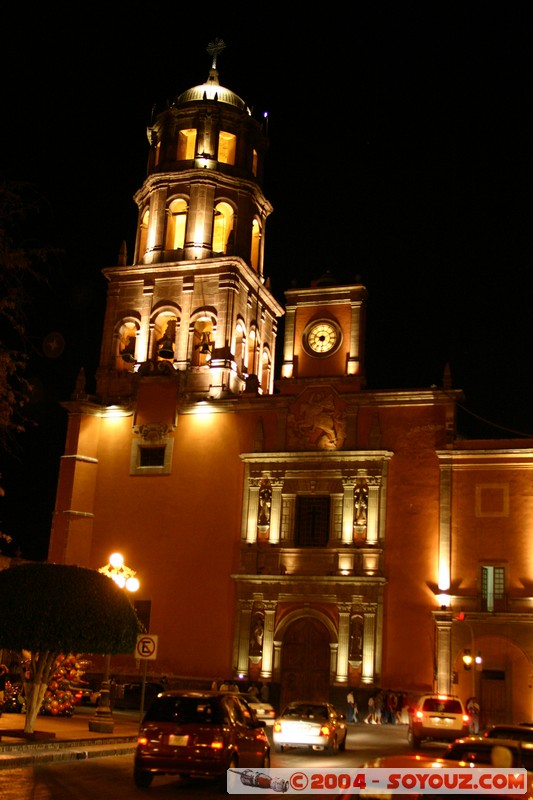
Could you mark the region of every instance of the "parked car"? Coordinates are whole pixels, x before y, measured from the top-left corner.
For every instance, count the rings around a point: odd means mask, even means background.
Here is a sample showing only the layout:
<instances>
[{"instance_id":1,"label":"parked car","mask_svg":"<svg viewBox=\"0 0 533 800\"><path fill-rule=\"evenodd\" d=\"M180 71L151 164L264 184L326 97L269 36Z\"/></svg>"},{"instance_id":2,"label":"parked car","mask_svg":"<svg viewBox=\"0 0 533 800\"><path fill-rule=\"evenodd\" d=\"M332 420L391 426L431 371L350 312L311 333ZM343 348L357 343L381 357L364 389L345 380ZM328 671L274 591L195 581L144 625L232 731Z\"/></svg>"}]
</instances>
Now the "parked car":
<instances>
[{"instance_id":1,"label":"parked car","mask_svg":"<svg viewBox=\"0 0 533 800\"><path fill-rule=\"evenodd\" d=\"M257 718L265 724L270 726L274 724L276 713L274 707L270 704L261 700L261 699L252 693L241 693L241 695L252 708L256 714Z\"/></svg>"},{"instance_id":2,"label":"parked car","mask_svg":"<svg viewBox=\"0 0 533 800\"><path fill-rule=\"evenodd\" d=\"M458 738L469 735L469 728L470 718L466 711L460 698L454 695L430 694L421 697L415 705L410 715L407 734L409 743L415 748L419 748L422 742L426 740L445 741L452 741Z\"/></svg>"},{"instance_id":3,"label":"parked car","mask_svg":"<svg viewBox=\"0 0 533 800\"><path fill-rule=\"evenodd\" d=\"M134 759L134 783L141 788L149 787L155 775L169 774L195 778L218 778L225 790L228 768L247 768L268 769L270 765L270 746L263 723L258 720L253 710L239 694L209 691L176 690L162 693L152 702L141 723Z\"/></svg>"},{"instance_id":4,"label":"parked car","mask_svg":"<svg viewBox=\"0 0 533 800\"><path fill-rule=\"evenodd\" d=\"M520 741L533 742L533 726L524 724L517 725L505 724L495 724L488 728L483 735L487 738L506 738Z\"/></svg>"},{"instance_id":5,"label":"parked car","mask_svg":"<svg viewBox=\"0 0 533 800\"><path fill-rule=\"evenodd\" d=\"M361 766L372 769L407 770L415 774L417 770L433 769L438 770L454 768L463 770L490 767L502 767L524 768L528 771L526 791L522 794L511 791L507 794L499 787L498 792L490 795L496 798L515 798L519 800L529 800L533 795L533 744L509 739L503 739L496 741L480 736L469 736L457 740L448 745L440 757L424 756L420 754L382 756L365 763ZM480 798L487 795L475 794L453 794L449 788L440 793L433 787L431 793L425 794L415 790L398 793L389 792L371 787L360 791L360 797L378 797L382 800L417 800L426 797L436 800L449 800L453 796L461 797L465 799L472 797ZM335 800L352 800L354 794L339 795Z\"/></svg>"},{"instance_id":6,"label":"parked car","mask_svg":"<svg viewBox=\"0 0 533 800\"><path fill-rule=\"evenodd\" d=\"M345 716L337 711L335 707L328 703L295 701L289 704L275 720L273 728L273 740L275 752L282 752L285 748L294 747L305 747L315 750L325 751L332 753L345 750L347 735L347 725Z\"/></svg>"},{"instance_id":7,"label":"parked car","mask_svg":"<svg viewBox=\"0 0 533 800\"><path fill-rule=\"evenodd\" d=\"M116 684L114 688L114 699L113 704L116 709L131 710L140 709L142 692L142 682L134 682L136 683ZM164 692L167 688L161 683L148 681L145 683L143 708L147 709L160 692Z\"/></svg>"}]
</instances>

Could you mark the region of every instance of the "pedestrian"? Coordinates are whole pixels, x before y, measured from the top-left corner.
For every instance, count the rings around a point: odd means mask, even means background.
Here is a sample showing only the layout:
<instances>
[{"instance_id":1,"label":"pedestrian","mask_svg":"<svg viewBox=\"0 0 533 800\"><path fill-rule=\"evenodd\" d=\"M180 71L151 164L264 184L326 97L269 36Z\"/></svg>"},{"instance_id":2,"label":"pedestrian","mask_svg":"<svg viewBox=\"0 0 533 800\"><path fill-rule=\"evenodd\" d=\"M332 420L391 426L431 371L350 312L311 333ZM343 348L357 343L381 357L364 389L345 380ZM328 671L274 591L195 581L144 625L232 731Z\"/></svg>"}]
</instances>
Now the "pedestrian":
<instances>
[{"instance_id":1,"label":"pedestrian","mask_svg":"<svg viewBox=\"0 0 533 800\"><path fill-rule=\"evenodd\" d=\"M398 692L397 697L397 701L395 715L397 724L402 724L402 713L404 705L404 692Z\"/></svg>"},{"instance_id":2,"label":"pedestrian","mask_svg":"<svg viewBox=\"0 0 533 800\"><path fill-rule=\"evenodd\" d=\"M8 669L6 665L0 663L0 716L3 711L5 703L5 694L6 684L8 673Z\"/></svg>"},{"instance_id":3,"label":"pedestrian","mask_svg":"<svg viewBox=\"0 0 533 800\"><path fill-rule=\"evenodd\" d=\"M260 693L260 697L263 702L268 702L269 698L269 687L267 683L263 683L261 687Z\"/></svg>"},{"instance_id":4,"label":"pedestrian","mask_svg":"<svg viewBox=\"0 0 533 800\"><path fill-rule=\"evenodd\" d=\"M397 720L396 716L397 702L397 696L395 692L390 689L387 694L386 700L387 706L387 722L390 724L395 724Z\"/></svg>"},{"instance_id":5,"label":"pedestrian","mask_svg":"<svg viewBox=\"0 0 533 800\"><path fill-rule=\"evenodd\" d=\"M383 691L379 691L375 698L374 721L375 724L382 724L383 718L384 699L384 695Z\"/></svg>"},{"instance_id":6,"label":"pedestrian","mask_svg":"<svg viewBox=\"0 0 533 800\"><path fill-rule=\"evenodd\" d=\"M369 696L367 704L367 709L368 713L364 720L366 724L375 723L375 700L373 696Z\"/></svg>"},{"instance_id":7,"label":"pedestrian","mask_svg":"<svg viewBox=\"0 0 533 800\"><path fill-rule=\"evenodd\" d=\"M355 698L351 688L347 695L347 722L350 723L357 721L354 719L355 713L354 714L355 705Z\"/></svg>"},{"instance_id":8,"label":"pedestrian","mask_svg":"<svg viewBox=\"0 0 533 800\"><path fill-rule=\"evenodd\" d=\"M470 717L469 730L471 735L475 735L479 734L479 726L480 708L479 703L476 697L474 696L467 699L466 706L466 710Z\"/></svg>"}]
</instances>

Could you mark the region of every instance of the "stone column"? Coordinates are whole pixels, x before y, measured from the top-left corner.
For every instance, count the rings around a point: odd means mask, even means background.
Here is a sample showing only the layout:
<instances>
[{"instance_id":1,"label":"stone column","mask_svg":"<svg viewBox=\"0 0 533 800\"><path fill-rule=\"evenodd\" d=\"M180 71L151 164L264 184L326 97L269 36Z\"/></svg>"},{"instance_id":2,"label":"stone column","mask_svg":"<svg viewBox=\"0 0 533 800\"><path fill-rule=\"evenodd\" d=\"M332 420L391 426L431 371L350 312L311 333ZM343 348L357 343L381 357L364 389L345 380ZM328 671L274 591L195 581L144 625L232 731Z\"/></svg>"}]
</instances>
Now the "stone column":
<instances>
[{"instance_id":1,"label":"stone column","mask_svg":"<svg viewBox=\"0 0 533 800\"><path fill-rule=\"evenodd\" d=\"M451 647L451 639L452 621L451 612L443 612L435 615L435 622L437 630L437 661L436 692L448 694L452 692Z\"/></svg>"},{"instance_id":2,"label":"stone column","mask_svg":"<svg viewBox=\"0 0 533 800\"><path fill-rule=\"evenodd\" d=\"M362 684L370 684L374 683L375 645L376 616L374 612L365 612L364 616L363 635L363 649L362 672Z\"/></svg>"},{"instance_id":3,"label":"stone column","mask_svg":"<svg viewBox=\"0 0 533 800\"><path fill-rule=\"evenodd\" d=\"M236 662L237 672L248 675L249 669L249 653L251 617L253 602L249 600L239 600L237 635L237 647Z\"/></svg>"},{"instance_id":4,"label":"stone column","mask_svg":"<svg viewBox=\"0 0 533 800\"><path fill-rule=\"evenodd\" d=\"M354 490L355 480L352 476L348 478L342 478L344 492L343 505L342 532L342 543L349 545L353 544L354 505Z\"/></svg>"},{"instance_id":5,"label":"stone column","mask_svg":"<svg viewBox=\"0 0 533 800\"><path fill-rule=\"evenodd\" d=\"M348 682L349 666L350 627L350 622L351 606L342 605L339 610L338 650L335 682L345 684Z\"/></svg>"},{"instance_id":6,"label":"stone column","mask_svg":"<svg viewBox=\"0 0 533 800\"><path fill-rule=\"evenodd\" d=\"M265 603L265 621L264 626L263 649L261 673L261 678L268 680L272 680L274 648L274 629L276 606L275 602Z\"/></svg>"},{"instance_id":7,"label":"stone column","mask_svg":"<svg viewBox=\"0 0 533 800\"><path fill-rule=\"evenodd\" d=\"M379 503L380 479L369 477L367 483L368 487L367 512L367 537L366 539L367 545L375 545L378 543L379 521Z\"/></svg>"},{"instance_id":8,"label":"stone column","mask_svg":"<svg viewBox=\"0 0 533 800\"><path fill-rule=\"evenodd\" d=\"M283 482L270 480L272 492L271 501L270 519L269 540L270 544L279 544L280 538L281 516L282 490Z\"/></svg>"},{"instance_id":9,"label":"stone column","mask_svg":"<svg viewBox=\"0 0 533 800\"><path fill-rule=\"evenodd\" d=\"M248 518L246 540L246 544L254 544L257 540L257 531L259 507L259 500L260 480L256 478L250 478L248 484Z\"/></svg>"}]
</instances>

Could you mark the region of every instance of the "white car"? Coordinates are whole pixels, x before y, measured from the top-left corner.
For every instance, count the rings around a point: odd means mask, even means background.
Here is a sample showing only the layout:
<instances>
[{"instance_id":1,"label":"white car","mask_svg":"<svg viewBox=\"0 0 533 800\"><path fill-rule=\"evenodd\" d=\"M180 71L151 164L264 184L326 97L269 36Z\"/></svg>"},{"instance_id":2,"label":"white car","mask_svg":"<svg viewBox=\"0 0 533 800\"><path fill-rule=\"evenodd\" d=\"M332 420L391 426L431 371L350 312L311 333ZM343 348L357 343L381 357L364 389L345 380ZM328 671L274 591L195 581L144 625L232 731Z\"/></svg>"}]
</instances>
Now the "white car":
<instances>
[{"instance_id":1,"label":"white car","mask_svg":"<svg viewBox=\"0 0 533 800\"><path fill-rule=\"evenodd\" d=\"M263 722L266 725L272 726L275 720L276 714L274 707L270 704L261 700L261 699L252 693L241 693L240 694L254 711L259 721Z\"/></svg>"},{"instance_id":2,"label":"white car","mask_svg":"<svg viewBox=\"0 0 533 800\"><path fill-rule=\"evenodd\" d=\"M422 742L426 740L443 741L453 741L458 738L469 735L470 716L466 713L461 699L454 695L433 694L421 696L410 717L408 731L408 741L415 749L419 748Z\"/></svg>"},{"instance_id":3,"label":"white car","mask_svg":"<svg viewBox=\"0 0 533 800\"><path fill-rule=\"evenodd\" d=\"M345 715L341 714L329 703L295 701L289 704L277 718L273 728L273 740L275 752L280 752L289 747L305 747L330 753L346 750L347 726Z\"/></svg>"}]
</instances>

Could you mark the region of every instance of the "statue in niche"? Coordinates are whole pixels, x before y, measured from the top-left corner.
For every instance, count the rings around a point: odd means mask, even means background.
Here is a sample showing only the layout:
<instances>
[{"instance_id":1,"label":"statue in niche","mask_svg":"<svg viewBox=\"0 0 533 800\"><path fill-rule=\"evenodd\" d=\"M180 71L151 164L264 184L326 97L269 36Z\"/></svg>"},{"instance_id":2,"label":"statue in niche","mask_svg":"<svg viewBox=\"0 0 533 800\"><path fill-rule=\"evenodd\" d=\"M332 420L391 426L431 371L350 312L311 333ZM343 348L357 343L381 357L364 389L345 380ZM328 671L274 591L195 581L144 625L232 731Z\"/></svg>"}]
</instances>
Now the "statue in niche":
<instances>
[{"instance_id":1,"label":"statue in niche","mask_svg":"<svg viewBox=\"0 0 533 800\"><path fill-rule=\"evenodd\" d=\"M368 488L366 482L360 480L356 485L354 491L354 525L364 527L367 523L368 493Z\"/></svg>"},{"instance_id":2,"label":"statue in niche","mask_svg":"<svg viewBox=\"0 0 533 800\"><path fill-rule=\"evenodd\" d=\"M262 612L257 612L252 616L250 638L250 656L262 656L264 632L264 616Z\"/></svg>"},{"instance_id":3,"label":"statue in niche","mask_svg":"<svg viewBox=\"0 0 533 800\"><path fill-rule=\"evenodd\" d=\"M359 662L362 660L363 644L363 620L357 616L351 618L350 635L350 643L349 660L351 661Z\"/></svg>"},{"instance_id":4,"label":"statue in niche","mask_svg":"<svg viewBox=\"0 0 533 800\"><path fill-rule=\"evenodd\" d=\"M261 484L259 495L258 529L261 533L265 533L268 530L270 523L271 503L272 493L270 481L264 480Z\"/></svg>"}]
</instances>

